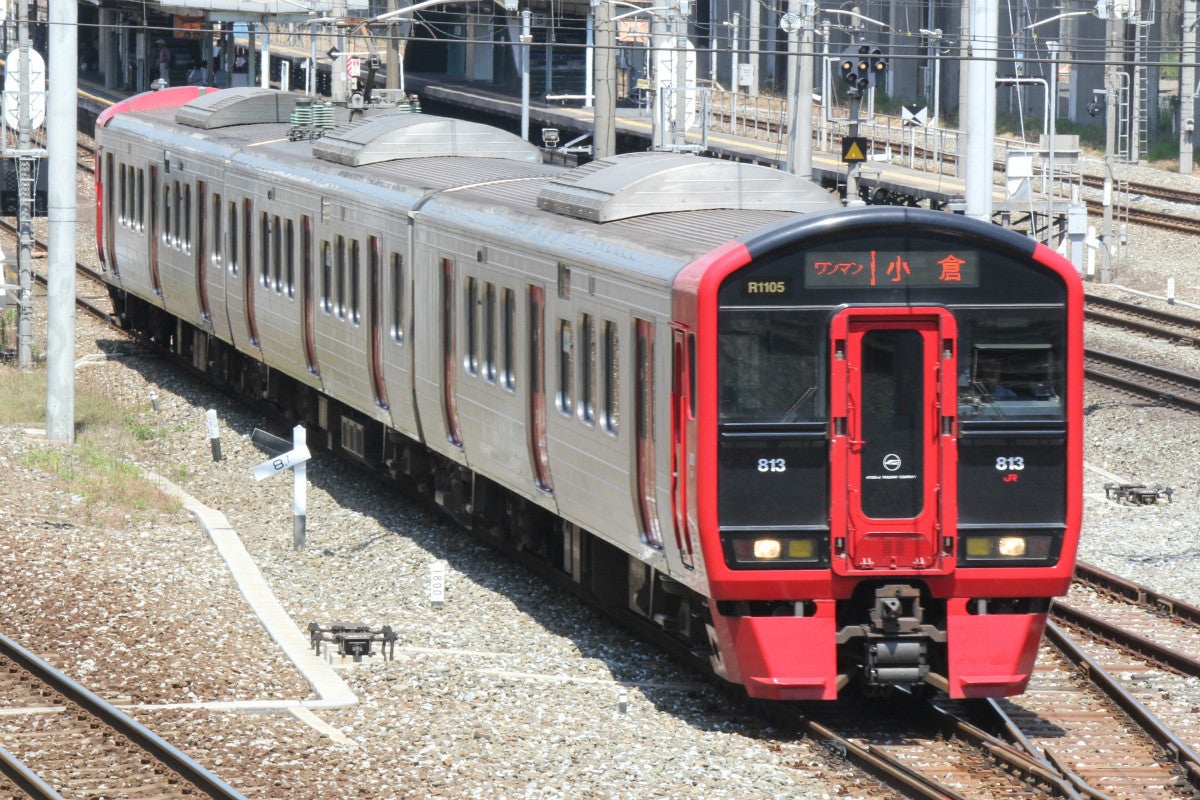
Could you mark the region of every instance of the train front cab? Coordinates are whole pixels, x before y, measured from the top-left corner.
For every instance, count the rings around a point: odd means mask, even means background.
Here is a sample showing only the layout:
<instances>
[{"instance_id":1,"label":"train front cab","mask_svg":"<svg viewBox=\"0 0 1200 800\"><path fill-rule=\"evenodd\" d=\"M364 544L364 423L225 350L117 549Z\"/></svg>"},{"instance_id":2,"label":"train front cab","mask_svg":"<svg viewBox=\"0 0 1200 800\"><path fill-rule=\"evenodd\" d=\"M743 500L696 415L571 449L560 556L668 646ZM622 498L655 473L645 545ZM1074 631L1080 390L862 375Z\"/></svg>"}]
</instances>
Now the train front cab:
<instances>
[{"instance_id":1,"label":"train front cab","mask_svg":"<svg viewBox=\"0 0 1200 800\"><path fill-rule=\"evenodd\" d=\"M1081 510L1082 311L1079 279L1068 262L1024 237L946 213L890 208L806 218L766 228L688 268L677 285L677 325L697 332L696 412L691 425L697 451L694 496L710 590L713 633L721 652L716 667L755 696L771 699L832 699L851 680L871 690L930 682L955 697L1006 696L1025 690L1052 597L1066 593L1073 568Z\"/></svg>"}]
</instances>

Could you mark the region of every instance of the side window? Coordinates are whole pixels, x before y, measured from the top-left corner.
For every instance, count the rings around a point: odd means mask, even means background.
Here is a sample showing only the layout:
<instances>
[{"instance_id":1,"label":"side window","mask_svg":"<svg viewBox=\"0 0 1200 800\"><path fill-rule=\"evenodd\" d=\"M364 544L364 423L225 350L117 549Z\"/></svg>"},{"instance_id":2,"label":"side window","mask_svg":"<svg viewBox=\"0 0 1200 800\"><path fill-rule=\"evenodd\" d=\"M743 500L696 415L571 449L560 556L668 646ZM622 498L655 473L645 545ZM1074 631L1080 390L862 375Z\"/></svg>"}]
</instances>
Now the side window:
<instances>
[{"instance_id":1,"label":"side window","mask_svg":"<svg viewBox=\"0 0 1200 800\"><path fill-rule=\"evenodd\" d=\"M390 328L392 340L402 345L404 339L404 303L405 279L403 267L403 257L398 253L392 252L391 257L391 311Z\"/></svg>"},{"instance_id":2,"label":"side window","mask_svg":"<svg viewBox=\"0 0 1200 800\"><path fill-rule=\"evenodd\" d=\"M237 276L239 271L240 254L239 249L240 243L237 204L231 200L228 206L228 217L229 271L232 276Z\"/></svg>"},{"instance_id":3,"label":"side window","mask_svg":"<svg viewBox=\"0 0 1200 800\"><path fill-rule=\"evenodd\" d=\"M495 383L497 378L496 357L496 286L490 282L485 284L482 319L483 351L483 371L484 377L488 382Z\"/></svg>"},{"instance_id":4,"label":"side window","mask_svg":"<svg viewBox=\"0 0 1200 800\"><path fill-rule=\"evenodd\" d=\"M272 249L274 225L271 216L263 211L260 216L260 256L259 265L261 282L264 287L269 289L271 285L270 272L272 257Z\"/></svg>"},{"instance_id":5,"label":"side window","mask_svg":"<svg viewBox=\"0 0 1200 800\"><path fill-rule=\"evenodd\" d=\"M500 324L501 326L501 343L500 382L508 391L515 391L515 353L516 297L513 289L503 288L502 295Z\"/></svg>"},{"instance_id":6,"label":"side window","mask_svg":"<svg viewBox=\"0 0 1200 800\"><path fill-rule=\"evenodd\" d=\"M589 426L595 423L595 396L594 379L596 362L595 343L595 329L594 318L589 314L583 314L580 323L580 345L578 351L579 377L579 408L581 420Z\"/></svg>"},{"instance_id":7,"label":"side window","mask_svg":"<svg viewBox=\"0 0 1200 800\"><path fill-rule=\"evenodd\" d=\"M294 221L289 218L285 220L284 235L284 261L286 273L286 293L289 298L294 298L295 294L295 242Z\"/></svg>"},{"instance_id":8,"label":"side window","mask_svg":"<svg viewBox=\"0 0 1200 800\"><path fill-rule=\"evenodd\" d=\"M334 273L336 294L335 295L334 308L336 315L340 318L345 319L347 306L346 285L347 280L346 245L344 236L338 235L335 239L335 266Z\"/></svg>"},{"instance_id":9,"label":"side window","mask_svg":"<svg viewBox=\"0 0 1200 800\"><path fill-rule=\"evenodd\" d=\"M467 373L473 375L479 375L479 359L478 355L480 306L479 299L479 281L474 277L467 277L465 284L465 294L464 299L465 307L466 343L464 359L464 367Z\"/></svg>"},{"instance_id":10,"label":"side window","mask_svg":"<svg viewBox=\"0 0 1200 800\"><path fill-rule=\"evenodd\" d=\"M560 320L558 332L558 383L557 404L560 412L568 415L572 413L574 400L573 395L574 336L571 322L566 320Z\"/></svg>"},{"instance_id":11,"label":"side window","mask_svg":"<svg viewBox=\"0 0 1200 800\"><path fill-rule=\"evenodd\" d=\"M323 312L332 313L333 307L332 285L333 273L333 260L332 249L330 241L324 240L321 245L321 305Z\"/></svg>"},{"instance_id":12,"label":"side window","mask_svg":"<svg viewBox=\"0 0 1200 800\"><path fill-rule=\"evenodd\" d=\"M361 246L359 240L353 238L350 242L349 277L349 315L352 323L356 325L360 324L361 318L360 293L361 289Z\"/></svg>"}]
</instances>

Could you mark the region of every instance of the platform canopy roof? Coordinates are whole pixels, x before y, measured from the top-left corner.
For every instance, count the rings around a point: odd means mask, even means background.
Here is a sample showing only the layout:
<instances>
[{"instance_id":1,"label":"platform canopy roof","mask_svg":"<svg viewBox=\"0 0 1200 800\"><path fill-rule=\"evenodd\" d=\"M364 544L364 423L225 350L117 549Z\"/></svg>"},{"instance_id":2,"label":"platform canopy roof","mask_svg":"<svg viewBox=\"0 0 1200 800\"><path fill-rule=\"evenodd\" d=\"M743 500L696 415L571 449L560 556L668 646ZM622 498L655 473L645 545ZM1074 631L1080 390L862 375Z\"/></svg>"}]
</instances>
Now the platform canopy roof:
<instances>
[{"instance_id":1,"label":"platform canopy roof","mask_svg":"<svg viewBox=\"0 0 1200 800\"><path fill-rule=\"evenodd\" d=\"M214 21L261 21L265 16L279 22L293 22L304 21L316 16L348 15L355 17L365 17L369 15L367 0L277 0L172 0L160 4L162 12L184 15L197 15L204 14Z\"/></svg>"}]
</instances>

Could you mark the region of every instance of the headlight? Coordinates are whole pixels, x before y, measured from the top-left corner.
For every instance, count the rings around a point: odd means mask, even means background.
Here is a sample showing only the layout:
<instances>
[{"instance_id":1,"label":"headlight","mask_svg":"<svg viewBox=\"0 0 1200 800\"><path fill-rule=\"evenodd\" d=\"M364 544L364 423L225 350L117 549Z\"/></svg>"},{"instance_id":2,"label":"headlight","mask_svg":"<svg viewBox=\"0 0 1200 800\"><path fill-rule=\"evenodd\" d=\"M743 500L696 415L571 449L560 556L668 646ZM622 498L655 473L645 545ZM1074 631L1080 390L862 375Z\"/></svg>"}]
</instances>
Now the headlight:
<instances>
[{"instance_id":1,"label":"headlight","mask_svg":"<svg viewBox=\"0 0 1200 800\"><path fill-rule=\"evenodd\" d=\"M1003 533L965 533L961 535L960 564L965 566L982 565L1007 565L1053 564L1057 561L1060 537L1056 534L1042 533L1007 532Z\"/></svg>"},{"instance_id":2,"label":"headlight","mask_svg":"<svg viewBox=\"0 0 1200 800\"><path fill-rule=\"evenodd\" d=\"M826 534L810 535L762 535L725 533L722 537L727 565L732 568L791 568L824 566L827 562L828 540Z\"/></svg>"}]
</instances>

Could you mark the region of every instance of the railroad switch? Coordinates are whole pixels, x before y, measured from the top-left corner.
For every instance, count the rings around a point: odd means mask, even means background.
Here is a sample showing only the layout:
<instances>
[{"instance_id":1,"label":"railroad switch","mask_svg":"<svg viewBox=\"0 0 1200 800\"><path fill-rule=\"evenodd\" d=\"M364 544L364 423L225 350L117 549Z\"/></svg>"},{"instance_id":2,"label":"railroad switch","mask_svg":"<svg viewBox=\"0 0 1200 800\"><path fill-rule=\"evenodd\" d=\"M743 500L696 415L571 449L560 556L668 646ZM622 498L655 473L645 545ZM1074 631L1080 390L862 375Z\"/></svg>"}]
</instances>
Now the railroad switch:
<instances>
[{"instance_id":1,"label":"railroad switch","mask_svg":"<svg viewBox=\"0 0 1200 800\"><path fill-rule=\"evenodd\" d=\"M352 656L355 662L361 662L362 658L373 656L372 644L377 641L382 643L387 649L386 660L394 660L394 647L398 637L391 627L386 625L377 631L362 623L334 622L326 629L314 622L309 624L310 644L319 654L322 642L336 643L338 654L343 657Z\"/></svg>"},{"instance_id":2,"label":"railroad switch","mask_svg":"<svg viewBox=\"0 0 1200 800\"><path fill-rule=\"evenodd\" d=\"M1113 499L1133 505L1146 505L1155 504L1161 498L1165 497L1168 502L1172 502L1173 489L1156 484L1156 485L1148 487L1144 485L1110 483L1105 485L1106 499Z\"/></svg>"}]
</instances>

